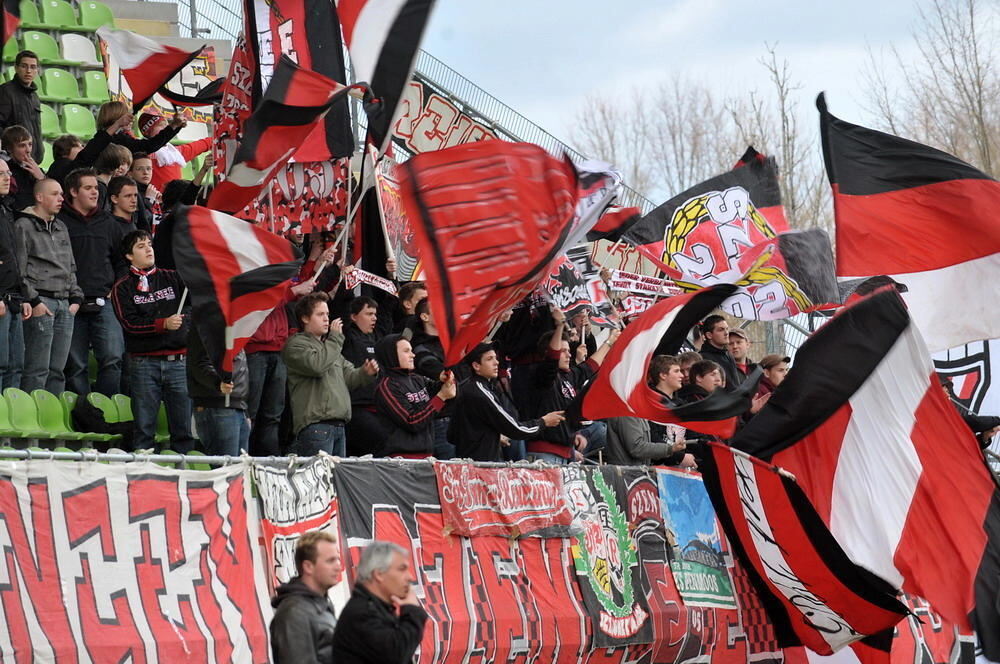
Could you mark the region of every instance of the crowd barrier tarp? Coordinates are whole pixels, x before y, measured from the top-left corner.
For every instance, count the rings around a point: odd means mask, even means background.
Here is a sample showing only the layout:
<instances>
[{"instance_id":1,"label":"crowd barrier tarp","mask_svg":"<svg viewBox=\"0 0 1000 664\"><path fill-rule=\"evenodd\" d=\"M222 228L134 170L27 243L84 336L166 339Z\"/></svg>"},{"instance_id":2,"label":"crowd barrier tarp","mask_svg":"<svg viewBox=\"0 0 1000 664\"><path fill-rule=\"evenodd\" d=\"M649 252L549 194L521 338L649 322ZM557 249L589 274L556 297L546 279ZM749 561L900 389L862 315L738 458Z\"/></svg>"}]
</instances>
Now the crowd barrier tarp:
<instances>
[{"instance_id":1,"label":"crowd barrier tarp","mask_svg":"<svg viewBox=\"0 0 1000 664\"><path fill-rule=\"evenodd\" d=\"M0 463L0 612L4 628L0 630L1 661L116 662L243 662L257 664L269 661L267 626L271 616L257 540L259 519L243 464L210 471L179 471L145 463L114 464L33 461Z\"/></svg>"}]
</instances>

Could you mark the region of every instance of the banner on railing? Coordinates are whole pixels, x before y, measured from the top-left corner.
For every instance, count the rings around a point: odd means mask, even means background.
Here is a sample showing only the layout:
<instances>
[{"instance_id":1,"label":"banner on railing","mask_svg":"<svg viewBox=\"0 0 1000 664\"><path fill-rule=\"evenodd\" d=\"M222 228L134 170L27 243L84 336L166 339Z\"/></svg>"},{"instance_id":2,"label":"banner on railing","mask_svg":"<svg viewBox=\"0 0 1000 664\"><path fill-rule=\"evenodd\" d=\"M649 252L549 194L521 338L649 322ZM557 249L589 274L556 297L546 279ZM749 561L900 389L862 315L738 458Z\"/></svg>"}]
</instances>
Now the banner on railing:
<instances>
[{"instance_id":1,"label":"banner on railing","mask_svg":"<svg viewBox=\"0 0 1000 664\"><path fill-rule=\"evenodd\" d=\"M0 463L0 592L0 660L7 661L110 662L131 661L245 663L263 664L269 661L267 626L271 616L258 546L258 520L243 463L211 471L177 471L146 463L114 464L33 461Z\"/></svg>"}]
</instances>

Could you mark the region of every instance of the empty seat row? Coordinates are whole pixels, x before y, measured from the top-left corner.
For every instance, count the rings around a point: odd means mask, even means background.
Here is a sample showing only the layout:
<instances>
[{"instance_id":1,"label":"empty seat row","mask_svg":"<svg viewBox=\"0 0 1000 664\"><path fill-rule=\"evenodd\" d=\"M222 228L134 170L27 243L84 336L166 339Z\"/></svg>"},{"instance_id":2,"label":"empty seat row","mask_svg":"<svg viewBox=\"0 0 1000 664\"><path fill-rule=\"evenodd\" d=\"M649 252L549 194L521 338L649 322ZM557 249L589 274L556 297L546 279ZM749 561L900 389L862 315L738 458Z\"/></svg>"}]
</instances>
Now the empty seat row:
<instances>
[{"instance_id":1,"label":"empty seat row","mask_svg":"<svg viewBox=\"0 0 1000 664\"><path fill-rule=\"evenodd\" d=\"M41 104L41 125L42 135L49 140L64 134L72 134L87 142L97 131L95 115L86 107L76 104L64 104L59 113L49 105Z\"/></svg>"},{"instance_id":2,"label":"empty seat row","mask_svg":"<svg viewBox=\"0 0 1000 664\"><path fill-rule=\"evenodd\" d=\"M36 31L26 31L18 38L10 38L3 47L3 62L13 63L16 59L16 55L22 50L29 50L35 53L42 65L50 65L84 68L92 68L103 67L103 63L98 56L94 42L85 36L77 34L67 33L60 35L58 44L52 36L45 33Z\"/></svg>"},{"instance_id":3,"label":"empty seat row","mask_svg":"<svg viewBox=\"0 0 1000 664\"><path fill-rule=\"evenodd\" d=\"M42 72L42 76L36 80L39 98L44 101L56 103L72 103L97 106L110 100L107 79L103 71L88 71L83 74L83 95L76 78L70 72L57 68L47 68ZM14 79L14 68L9 68L1 78L6 81Z\"/></svg>"},{"instance_id":4,"label":"empty seat row","mask_svg":"<svg viewBox=\"0 0 1000 664\"><path fill-rule=\"evenodd\" d=\"M95 0L88 0L79 3L78 12L74 10L73 6L64 0L43 0L39 5L31 0L22 0L19 5L21 22L23 28L83 32L94 32L100 27L106 25L114 27L115 23L113 15L108 6Z\"/></svg>"}]
</instances>

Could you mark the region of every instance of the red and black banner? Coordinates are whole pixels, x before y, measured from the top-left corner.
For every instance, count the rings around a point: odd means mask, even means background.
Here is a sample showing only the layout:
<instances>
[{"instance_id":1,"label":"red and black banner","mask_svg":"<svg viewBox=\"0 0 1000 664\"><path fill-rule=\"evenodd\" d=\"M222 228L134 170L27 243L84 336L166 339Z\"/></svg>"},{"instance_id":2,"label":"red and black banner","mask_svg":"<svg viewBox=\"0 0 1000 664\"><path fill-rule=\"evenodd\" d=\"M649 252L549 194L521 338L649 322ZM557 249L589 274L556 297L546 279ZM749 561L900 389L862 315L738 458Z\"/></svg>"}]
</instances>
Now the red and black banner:
<instances>
[{"instance_id":1,"label":"red and black banner","mask_svg":"<svg viewBox=\"0 0 1000 664\"><path fill-rule=\"evenodd\" d=\"M487 335L502 313L516 305L544 279L554 261L565 252L577 206L577 171L569 161L557 159L535 145L502 141L483 141L418 155L400 165L398 171L408 220L416 238L430 290L430 303L439 324L439 334L449 365L458 362Z\"/></svg>"},{"instance_id":2,"label":"red and black banner","mask_svg":"<svg viewBox=\"0 0 1000 664\"><path fill-rule=\"evenodd\" d=\"M680 406L670 405L666 397L649 386L646 380L648 366L654 355L677 353L689 330L734 292L735 286L724 284L690 294L664 299L648 309L626 328L608 354L596 376L586 388L580 401L583 418L590 419L625 416L638 417L664 423L676 423L705 434L728 437L734 434L738 417L748 409L759 378L759 370L753 374L735 391L716 390L707 399Z\"/></svg>"},{"instance_id":3,"label":"red and black banner","mask_svg":"<svg viewBox=\"0 0 1000 664\"><path fill-rule=\"evenodd\" d=\"M906 287L905 299L913 317L932 351L942 351L973 341L1000 338L1000 317L996 313L993 285L1000 270L1000 230L995 222L995 211L1000 204L1000 182L950 154L916 142L846 122L829 113L823 94L817 100L824 157L834 199L837 247L837 275L844 278L889 275Z\"/></svg>"},{"instance_id":4,"label":"red and black banner","mask_svg":"<svg viewBox=\"0 0 1000 664\"><path fill-rule=\"evenodd\" d=\"M2 29L3 43L4 45L11 39L21 23L20 12L20 4L19 0L4 0L2 9L3 13L2 18L3 22Z\"/></svg>"},{"instance_id":5,"label":"red and black banner","mask_svg":"<svg viewBox=\"0 0 1000 664\"><path fill-rule=\"evenodd\" d=\"M755 586L783 646L803 645L820 654L830 654L862 639L890 629L907 615L907 608L896 599L896 588L869 571L851 562L795 481L768 464L711 442L701 462L706 487L728 538Z\"/></svg>"}]
</instances>

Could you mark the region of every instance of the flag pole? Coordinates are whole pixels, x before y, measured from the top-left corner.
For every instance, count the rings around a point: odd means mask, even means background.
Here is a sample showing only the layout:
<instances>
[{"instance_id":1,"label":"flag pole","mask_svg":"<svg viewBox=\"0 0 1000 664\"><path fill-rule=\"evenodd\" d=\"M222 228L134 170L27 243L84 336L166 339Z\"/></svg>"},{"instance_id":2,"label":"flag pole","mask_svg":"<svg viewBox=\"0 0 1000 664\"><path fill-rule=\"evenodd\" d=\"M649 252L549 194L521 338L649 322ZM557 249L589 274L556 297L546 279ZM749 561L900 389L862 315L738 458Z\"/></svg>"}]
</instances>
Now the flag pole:
<instances>
[{"instance_id":1,"label":"flag pole","mask_svg":"<svg viewBox=\"0 0 1000 664\"><path fill-rule=\"evenodd\" d=\"M186 286L183 291L179 306L177 312L178 316L182 311L184 306L188 295L188 290Z\"/></svg>"},{"instance_id":2,"label":"flag pole","mask_svg":"<svg viewBox=\"0 0 1000 664\"><path fill-rule=\"evenodd\" d=\"M234 349L234 327L227 325L225 329L225 345L227 354ZM229 409L230 406L230 400L231 392L224 395L224 406ZM230 380L234 380L233 375Z\"/></svg>"}]
</instances>

